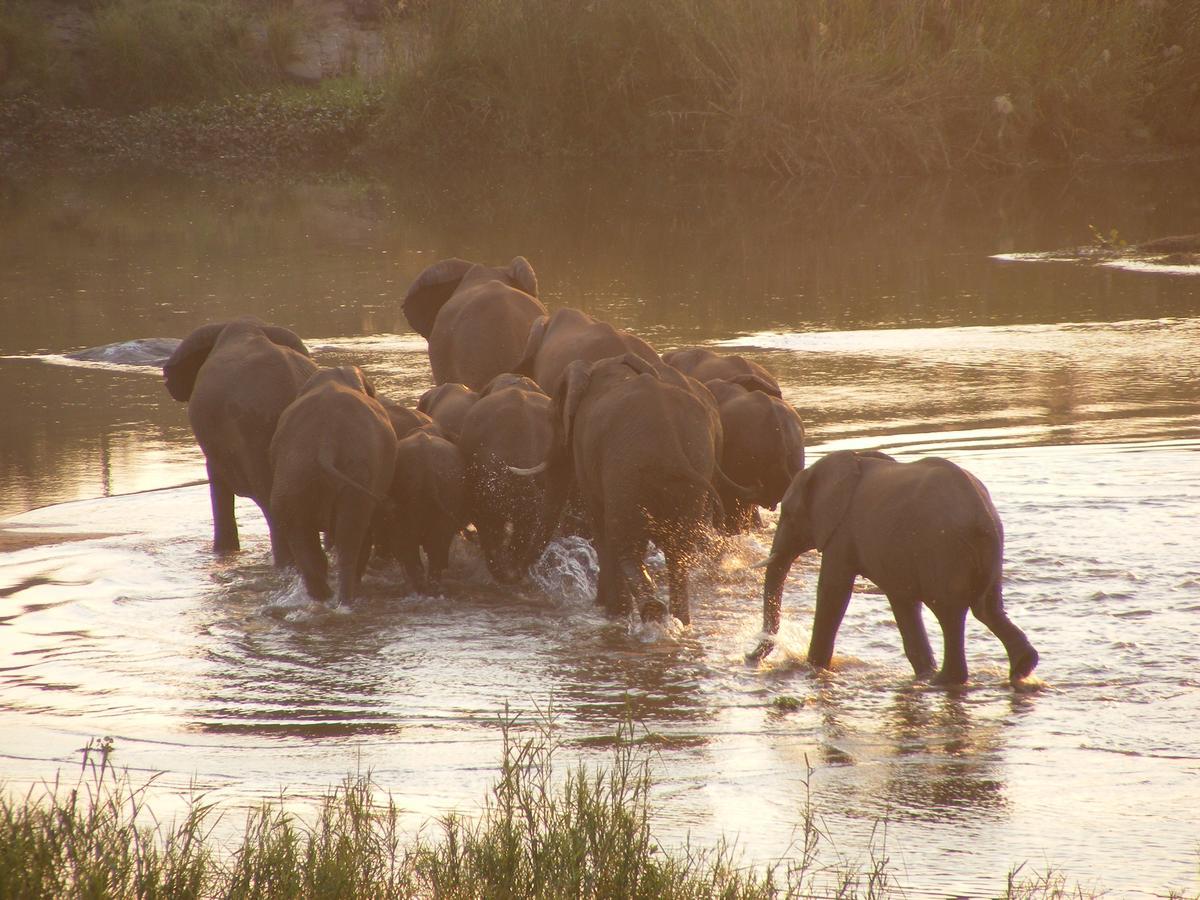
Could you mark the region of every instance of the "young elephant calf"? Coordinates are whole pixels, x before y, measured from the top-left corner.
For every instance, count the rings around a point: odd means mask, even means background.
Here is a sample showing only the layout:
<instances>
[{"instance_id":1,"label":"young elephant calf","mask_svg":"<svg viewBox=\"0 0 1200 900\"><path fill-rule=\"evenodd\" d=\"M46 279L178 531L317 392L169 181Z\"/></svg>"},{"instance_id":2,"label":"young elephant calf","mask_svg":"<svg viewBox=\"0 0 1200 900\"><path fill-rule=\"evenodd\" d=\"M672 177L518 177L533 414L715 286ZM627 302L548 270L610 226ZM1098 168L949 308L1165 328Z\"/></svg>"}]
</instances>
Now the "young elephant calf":
<instances>
[{"instance_id":1,"label":"young elephant calf","mask_svg":"<svg viewBox=\"0 0 1200 900\"><path fill-rule=\"evenodd\" d=\"M369 555L372 521L392 482L397 440L387 414L374 395L374 390L357 366L320 369L306 382L297 399L282 413L269 449L274 473L270 505L273 518L287 541L310 596L325 601L331 594L327 579L328 565L319 534L325 531L338 557L338 602L351 605Z\"/></svg>"},{"instance_id":2,"label":"young elephant calf","mask_svg":"<svg viewBox=\"0 0 1200 900\"><path fill-rule=\"evenodd\" d=\"M1002 641L1008 655L1012 680L1028 677L1038 663L1038 654L1023 632L1006 617L1002 597L1003 527L986 489L974 476L947 460L933 457L903 464L881 453L842 451L830 454L795 477L784 498L764 583L764 631L773 636L779 629L782 585L796 557L814 547L823 553L808 661L819 668L830 666L835 638L849 601L856 575L866 576L887 595L911 665L918 676L934 675L936 664L921 616L921 603L930 606L943 631L944 657L937 683L964 683L968 676L964 645L965 617L968 609ZM770 652L774 642L767 637L750 656L758 660Z\"/></svg>"},{"instance_id":3,"label":"young elephant calf","mask_svg":"<svg viewBox=\"0 0 1200 900\"><path fill-rule=\"evenodd\" d=\"M394 475L390 490L391 508L378 518L379 542L399 560L412 589L418 591L426 590L427 579L436 583L448 564L449 552L453 539L467 524L465 464L458 448L446 438L418 428L398 442ZM426 565L421 562L421 550L425 551Z\"/></svg>"}]
</instances>

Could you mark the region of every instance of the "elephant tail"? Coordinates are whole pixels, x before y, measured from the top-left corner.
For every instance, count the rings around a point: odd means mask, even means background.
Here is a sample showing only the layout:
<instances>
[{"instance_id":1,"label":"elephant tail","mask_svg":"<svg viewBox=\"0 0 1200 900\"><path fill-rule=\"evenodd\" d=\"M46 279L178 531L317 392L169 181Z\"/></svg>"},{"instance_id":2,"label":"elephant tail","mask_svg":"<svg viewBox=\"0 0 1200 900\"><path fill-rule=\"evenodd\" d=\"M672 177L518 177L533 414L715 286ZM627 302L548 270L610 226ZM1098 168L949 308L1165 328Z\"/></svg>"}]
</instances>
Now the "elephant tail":
<instances>
[{"instance_id":1,"label":"elephant tail","mask_svg":"<svg viewBox=\"0 0 1200 900\"><path fill-rule=\"evenodd\" d=\"M327 447L322 447L318 452L318 463L325 472L336 481L375 500L380 506L390 510L392 505L390 498L379 494L356 481L337 468L331 453Z\"/></svg>"},{"instance_id":2,"label":"elephant tail","mask_svg":"<svg viewBox=\"0 0 1200 900\"><path fill-rule=\"evenodd\" d=\"M721 468L719 464L714 468L713 484L719 488L723 489L733 496L751 503L758 503L757 499L762 492L762 484L757 482L750 486L744 486L732 480Z\"/></svg>"}]
</instances>

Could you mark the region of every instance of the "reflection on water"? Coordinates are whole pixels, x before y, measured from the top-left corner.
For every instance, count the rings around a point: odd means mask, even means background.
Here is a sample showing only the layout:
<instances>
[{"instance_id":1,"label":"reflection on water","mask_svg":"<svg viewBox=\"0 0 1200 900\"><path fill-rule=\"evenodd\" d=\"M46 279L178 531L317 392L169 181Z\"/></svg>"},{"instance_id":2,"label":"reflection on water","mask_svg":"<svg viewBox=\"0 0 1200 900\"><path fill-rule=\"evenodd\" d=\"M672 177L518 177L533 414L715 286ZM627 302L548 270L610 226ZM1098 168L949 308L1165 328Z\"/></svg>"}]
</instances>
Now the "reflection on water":
<instances>
[{"instance_id":1,"label":"reflection on water","mask_svg":"<svg viewBox=\"0 0 1200 900\"><path fill-rule=\"evenodd\" d=\"M735 835L752 861L786 852L809 792L841 854L861 861L880 820L887 820L887 852L906 886L977 896L998 894L1011 865L1054 866L1122 893L1187 886L1194 877L1200 700L1200 281L1166 274L999 262L991 254L1082 244L1092 222L1136 237L1189 231L1200 197L1171 193L1177 171L1114 172L1102 192L1059 176L978 184L899 182L823 188L597 177L411 178L402 183L255 188L173 183L66 185L10 194L0 220L0 372L8 389L0 393L0 548L0 777L17 787L52 776L90 736L114 734L120 762L139 772L163 771L167 790L197 782L238 804L290 790L311 797L352 771L371 770L419 824L426 815L474 807L493 779L504 708L529 718L550 707L569 752L601 761L618 723L631 714L656 757L658 818L669 840ZM741 538L696 577L693 627L654 632L607 620L592 604L596 558L585 541L556 542L520 590L495 587L473 546L457 545L442 595L401 596L397 570L371 568L359 607L339 611L308 600L293 576L273 570L261 515L242 503L243 553L214 559L206 488L182 485L204 475L181 405L170 401L147 354L201 322L247 312L297 329L323 364L361 363L385 395L411 402L429 383L424 342L407 331L397 303L413 274L441 255L503 260L520 251L535 263L549 306L570 304L644 333L663 349L698 342L735 349L771 367L808 425L814 458L839 447L877 447L901 456L950 455L988 484L1007 528L1006 602L1042 652L1040 691L1013 693L1002 649L976 622L967 626L972 685L952 693L913 683L885 598L860 582L840 634L834 672L813 674L803 662L819 560L802 557L788 581L779 651L761 668L743 663L760 627L761 572L746 567L768 553L771 529ZM12 529L54 536L54 543L17 542Z\"/></svg>"}]
</instances>

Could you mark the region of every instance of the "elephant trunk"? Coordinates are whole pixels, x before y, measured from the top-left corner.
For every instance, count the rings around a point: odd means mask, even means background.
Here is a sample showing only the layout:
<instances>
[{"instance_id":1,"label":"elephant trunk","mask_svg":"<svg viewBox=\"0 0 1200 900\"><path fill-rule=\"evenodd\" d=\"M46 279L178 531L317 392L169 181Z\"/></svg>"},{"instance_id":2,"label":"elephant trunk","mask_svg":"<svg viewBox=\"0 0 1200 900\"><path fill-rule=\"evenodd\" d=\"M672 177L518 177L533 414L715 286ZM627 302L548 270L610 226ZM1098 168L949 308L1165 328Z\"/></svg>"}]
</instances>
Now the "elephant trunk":
<instances>
[{"instance_id":1,"label":"elephant trunk","mask_svg":"<svg viewBox=\"0 0 1200 900\"><path fill-rule=\"evenodd\" d=\"M781 517L773 542L771 553L765 562L766 570L763 591L763 637L756 649L749 654L748 660L756 662L766 657L774 647L774 638L780 627L783 586L792 565L799 554L791 523L787 517Z\"/></svg>"}]
</instances>

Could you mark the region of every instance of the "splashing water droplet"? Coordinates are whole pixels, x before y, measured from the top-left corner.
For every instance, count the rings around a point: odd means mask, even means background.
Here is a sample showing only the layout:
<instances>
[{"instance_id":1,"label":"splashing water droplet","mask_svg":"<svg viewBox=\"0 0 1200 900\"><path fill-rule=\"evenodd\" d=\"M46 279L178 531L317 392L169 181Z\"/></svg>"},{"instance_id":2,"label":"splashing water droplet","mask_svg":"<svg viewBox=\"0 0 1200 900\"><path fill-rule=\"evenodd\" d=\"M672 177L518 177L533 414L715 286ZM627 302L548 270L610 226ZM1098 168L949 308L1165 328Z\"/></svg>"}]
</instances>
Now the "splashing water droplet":
<instances>
[{"instance_id":1,"label":"splashing water droplet","mask_svg":"<svg viewBox=\"0 0 1200 900\"><path fill-rule=\"evenodd\" d=\"M589 541L576 535L555 539L547 548L539 560L531 567L530 574L534 583L549 596L570 603L590 602L595 598L598 576L598 560L594 549Z\"/></svg>"}]
</instances>

